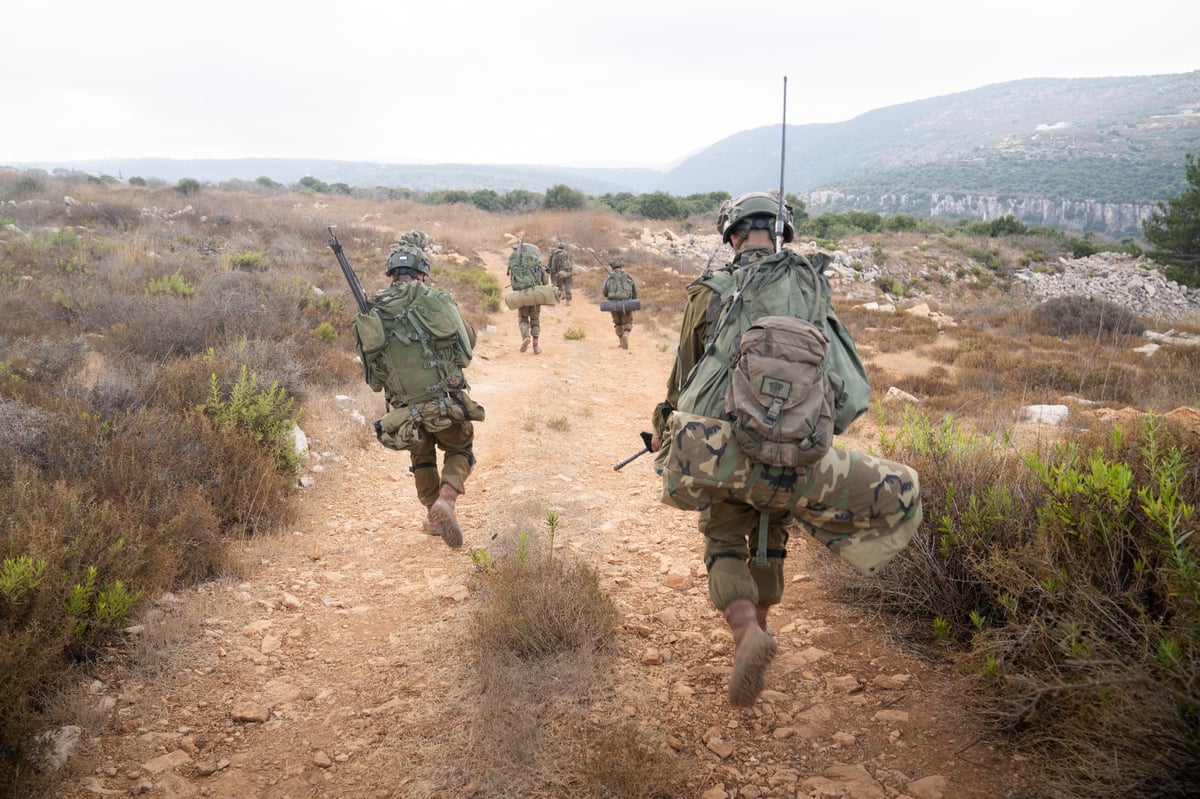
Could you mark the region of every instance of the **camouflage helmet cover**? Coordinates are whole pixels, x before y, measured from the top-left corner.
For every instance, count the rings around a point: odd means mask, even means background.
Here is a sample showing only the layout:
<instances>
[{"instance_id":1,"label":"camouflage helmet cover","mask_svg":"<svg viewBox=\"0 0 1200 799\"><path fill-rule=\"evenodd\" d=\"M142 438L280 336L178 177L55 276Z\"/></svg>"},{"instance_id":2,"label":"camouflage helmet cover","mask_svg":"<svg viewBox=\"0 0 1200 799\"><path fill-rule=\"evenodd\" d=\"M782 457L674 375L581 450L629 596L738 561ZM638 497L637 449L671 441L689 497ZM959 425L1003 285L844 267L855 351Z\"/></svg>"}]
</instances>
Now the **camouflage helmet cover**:
<instances>
[{"instance_id":1,"label":"camouflage helmet cover","mask_svg":"<svg viewBox=\"0 0 1200 799\"><path fill-rule=\"evenodd\" d=\"M561 241L556 244L556 249L562 250L565 249L565 244Z\"/></svg>"},{"instance_id":2,"label":"camouflage helmet cover","mask_svg":"<svg viewBox=\"0 0 1200 799\"><path fill-rule=\"evenodd\" d=\"M429 237L424 231L417 229L413 229L399 236L399 243L408 244L419 249L423 250L429 245Z\"/></svg>"},{"instance_id":3,"label":"camouflage helmet cover","mask_svg":"<svg viewBox=\"0 0 1200 799\"><path fill-rule=\"evenodd\" d=\"M728 243L737 226L744 221L759 217L770 217L773 221L779 210L778 192L749 192L724 202L719 210L716 229L722 234L723 242ZM793 209L785 203L783 207L784 211L784 221L783 242L790 242L794 239ZM774 230L773 225L768 229Z\"/></svg>"},{"instance_id":4,"label":"camouflage helmet cover","mask_svg":"<svg viewBox=\"0 0 1200 799\"><path fill-rule=\"evenodd\" d=\"M396 271L405 269L429 275L430 271L429 263L423 252L418 248L406 243L393 244L387 261L386 274L390 276Z\"/></svg>"},{"instance_id":5,"label":"camouflage helmet cover","mask_svg":"<svg viewBox=\"0 0 1200 799\"><path fill-rule=\"evenodd\" d=\"M609 266L613 268L624 268L624 260L619 258L615 258L609 261Z\"/></svg>"}]
</instances>

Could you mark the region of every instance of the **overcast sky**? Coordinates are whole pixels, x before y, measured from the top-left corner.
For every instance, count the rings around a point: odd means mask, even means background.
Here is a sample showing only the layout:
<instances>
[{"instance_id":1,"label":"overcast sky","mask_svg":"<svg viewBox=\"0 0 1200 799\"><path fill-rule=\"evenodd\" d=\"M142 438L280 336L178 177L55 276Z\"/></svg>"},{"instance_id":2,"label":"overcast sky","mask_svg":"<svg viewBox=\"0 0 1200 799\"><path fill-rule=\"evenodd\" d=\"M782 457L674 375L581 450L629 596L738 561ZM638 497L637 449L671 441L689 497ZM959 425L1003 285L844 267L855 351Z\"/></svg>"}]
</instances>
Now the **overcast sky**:
<instances>
[{"instance_id":1,"label":"overcast sky","mask_svg":"<svg viewBox=\"0 0 1200 799\"><path fill-rule=\"evenodd\" d=\"M500 0L355 0L275 2L212 0L183 4L156 0L16 0L5 5L0 67L4 80L0 164L128 157L206 158L293 157L400 163L464 163L664 166L735 133L781 120L783 76L788 76L788 124L844 121L873 109L1019 79L1149 75L1200 71L1200 1L1148 0L1128 4L1091 0L1016 0L985 5L954 0L783 2Z\"/></svg>"}]
</instances>

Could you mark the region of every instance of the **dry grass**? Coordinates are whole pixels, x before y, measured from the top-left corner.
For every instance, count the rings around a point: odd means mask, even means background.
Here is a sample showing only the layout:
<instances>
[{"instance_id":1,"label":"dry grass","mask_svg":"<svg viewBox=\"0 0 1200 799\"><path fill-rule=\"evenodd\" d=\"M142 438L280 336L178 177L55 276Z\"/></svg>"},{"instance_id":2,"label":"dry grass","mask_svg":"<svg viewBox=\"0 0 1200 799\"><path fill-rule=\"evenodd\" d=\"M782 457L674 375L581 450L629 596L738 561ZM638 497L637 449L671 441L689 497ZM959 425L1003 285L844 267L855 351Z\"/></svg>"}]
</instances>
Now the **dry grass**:
<instances>
[{"instance_id":1,"label":"dry grass","mask_svg":"<svg viewBox=\"0 0 1200 799\"><path fill-rule=\"evenodd\" d=\"M497 556L490 569L481 575L480 605L472 620L472 641L480 699L471 727L471 756L490 796L555 795L580 783L581 749L587 744L580 736L587 706L610 690L605 683L618 612L602 589L596 572L588 565L553 558L550 553L529 552L523 539L516 554Z\"/></svg>"}]
</instances>

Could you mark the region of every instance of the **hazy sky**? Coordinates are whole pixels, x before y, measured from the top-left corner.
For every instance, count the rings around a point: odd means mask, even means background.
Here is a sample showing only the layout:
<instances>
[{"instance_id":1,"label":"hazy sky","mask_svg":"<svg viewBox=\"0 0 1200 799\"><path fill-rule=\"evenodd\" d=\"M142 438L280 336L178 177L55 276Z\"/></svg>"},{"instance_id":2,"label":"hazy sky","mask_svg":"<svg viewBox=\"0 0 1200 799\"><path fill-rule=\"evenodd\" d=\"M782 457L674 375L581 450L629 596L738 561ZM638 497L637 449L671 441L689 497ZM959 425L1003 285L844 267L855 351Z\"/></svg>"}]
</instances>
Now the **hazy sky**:
<instances>
[{"instance_id":1,"label":"hazy sky","mask_svg":"<svg viewBox=\"0 0 1200 799\"><path fill-rule=\"evenodd\" d=\"M845 121L869 110L1018 79L1147 75L1200 71L1200 1L1146 0L1133 4L1083 0L1009 0L985 5L955 0L784 2L501 0L362 0L273 2L212 0L183 4L153 0L18 0L5 6L0 67L4 80L0 163L130 157L208 158L293 157L405 163L439 162L663 166L734 133L781 120L783 76L788 76L787 122L793 124Z\"/></svg>"}]
</instances>

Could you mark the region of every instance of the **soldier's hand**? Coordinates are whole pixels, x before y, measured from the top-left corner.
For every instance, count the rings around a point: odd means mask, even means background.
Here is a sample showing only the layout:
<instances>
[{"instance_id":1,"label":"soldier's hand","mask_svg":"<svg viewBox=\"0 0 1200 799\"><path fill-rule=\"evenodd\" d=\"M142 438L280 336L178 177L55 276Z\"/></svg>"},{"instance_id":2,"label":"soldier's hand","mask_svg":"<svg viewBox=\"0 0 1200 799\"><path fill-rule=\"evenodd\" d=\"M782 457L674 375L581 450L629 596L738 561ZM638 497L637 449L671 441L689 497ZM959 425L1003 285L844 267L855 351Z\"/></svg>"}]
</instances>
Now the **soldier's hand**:
<instances>
[{"instance_id":1,"label":"soldier's hand","mask_svg":"<svg viewBox=\"0 0 1200 799\"><path fill-rule=\"evenodd\" d=\"M650 452L658 452L661 448L661 437L656 433L652 435L650 442L650 446L648 448Z\"/></svg>"}]
</instances>

